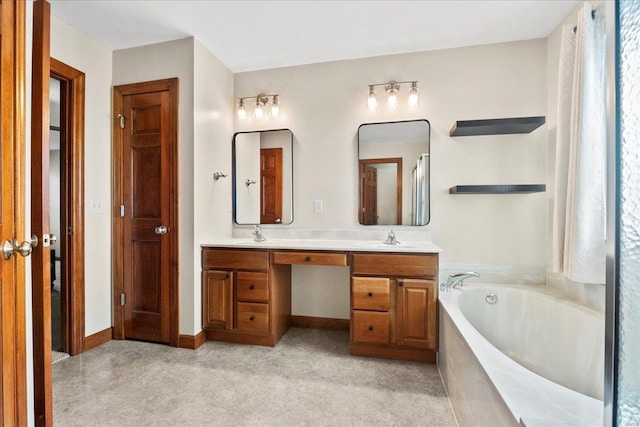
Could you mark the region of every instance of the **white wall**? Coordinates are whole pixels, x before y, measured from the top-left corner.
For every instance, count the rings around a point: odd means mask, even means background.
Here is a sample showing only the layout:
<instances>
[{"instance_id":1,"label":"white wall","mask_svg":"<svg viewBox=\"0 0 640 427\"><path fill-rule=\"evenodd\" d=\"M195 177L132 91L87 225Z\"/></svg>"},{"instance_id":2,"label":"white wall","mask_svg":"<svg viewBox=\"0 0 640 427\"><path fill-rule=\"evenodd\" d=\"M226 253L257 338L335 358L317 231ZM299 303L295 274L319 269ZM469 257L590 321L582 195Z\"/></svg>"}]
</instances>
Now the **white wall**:
<instances>
[{"instance_id":1,"label":"white wall","mask_svg":"<svg viewBox=\"0 0 640 427\"><path fill-rule=\"evenodd\" d=\"M201 331L202 326L201 315L201 253L200 244L217 238L231 237L231 144L233 111L232 106L233 74L197 40L194 40L194 167L193 171L194 199L193 207L194 229L193 262L192 267L194 282L182 288L181 299L193 297L192 322L181 326L181 333L192 335ZM213 174L217 170L229 176L214 182ZM189 285L193 294L189 295Z\"/></svg>"},{"instance_id":2,"label":"white wall","mask_svg":"<svg viewBox=\"0 0 640 427\"><path fill-rule=\"evenodd\" d=\"M89 199L102 200L105 207L111 206L111 162L104 159L111 159L111 97L112 61L111 50L106 46L94 40L52 16L51 21L51 56L85 73L85 174L84 179L85 223L85 335L87 336L111 327L111 216L108 208L102 213L89 213Z\"/></svg>"},{"instance_id":3,"label":"white wall","mask_svg":"<svg viewBox=\"0 0 640 427\"><path fill-rule=\"evenodd\" d=\"M449 195L449 187L459 184L495 184L548 183L548 133L545 127L526 135L450 138L449 131L455 120L545 115L547 110L546 40L536 40L316 64L235 74L235 97L266 93L280 94L281 112L279 119L235 121L235 131L291 128L296 142L294 152L294 183L295 219L290 228L359 227L357 219L357 156L356 137L358 126L363 123L418 119L428 119L431 125L431 222L426 228L431 231L434 243L443 248L441 262L547 266L550 245L549 218L549 192L527 195ZM320 310L313 296L323 285L322 280L303 267L293 269L294 314L331 313L335 304L348 296L348 281ZM366 109L367 84L389 81L419 80L420 104L414 111L405 106L408 89L402 88L399 108L391 112L381 104L375 113ZM313 214L313 202L317 199L324 200L324 214ZM340 317L348 318L348 306Z\"/></svg>"}]
</instances>

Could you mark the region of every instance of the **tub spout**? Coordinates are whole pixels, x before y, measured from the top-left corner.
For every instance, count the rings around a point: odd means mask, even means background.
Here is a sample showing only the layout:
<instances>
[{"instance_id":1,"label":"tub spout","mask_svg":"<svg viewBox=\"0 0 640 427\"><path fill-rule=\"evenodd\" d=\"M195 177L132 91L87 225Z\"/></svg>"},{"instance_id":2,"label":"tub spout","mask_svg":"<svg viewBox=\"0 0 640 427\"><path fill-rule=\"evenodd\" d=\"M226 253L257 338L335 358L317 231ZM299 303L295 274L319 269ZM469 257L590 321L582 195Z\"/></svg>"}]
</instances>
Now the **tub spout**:
<instances>
[{"instance_id":1,"label":"tub spout","mask_svg":"<svg viewBox=\"0 0 640 427\"><path fill-rule=\"evenodd\" d=\"M451 274L448 278L446 282L441 283L440 287L441 291L447 291L452 288L457 288L462 285L464 280L471 277L480 277L479 273L473 272L467 272L465 273L461 273Z\"/></svg>"}]
</instances>

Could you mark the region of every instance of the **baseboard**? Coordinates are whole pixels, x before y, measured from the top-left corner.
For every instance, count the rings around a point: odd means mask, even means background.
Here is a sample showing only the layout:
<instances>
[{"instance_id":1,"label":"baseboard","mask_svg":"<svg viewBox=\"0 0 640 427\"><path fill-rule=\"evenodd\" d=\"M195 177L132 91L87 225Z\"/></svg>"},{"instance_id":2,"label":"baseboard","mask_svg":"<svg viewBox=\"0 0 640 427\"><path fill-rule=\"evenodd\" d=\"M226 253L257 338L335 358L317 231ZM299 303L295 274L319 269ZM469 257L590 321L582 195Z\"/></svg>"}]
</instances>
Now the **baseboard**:
<instances>
[{"instance_id":1,"label":"baseboard","mask_svg":"<svg viewBox=\"0 0 640 427\"><path fill-rule=\"evenodd\" d=\"M84 338L83 343L83 353L94 348L111 340L113 336L113 329L114 328L110 327L106 329L93 334Z\"/></svg>"},{"instance_id":2,"label":"baseboard","mask_svg":"<svg viewBox=\"0 0 640 427\"><path fill-rule=\"evenodd\" d=\"M302 316L297 316L291 315L291 326L295 327L306 328L325 329L329 330L350 331L350 319L340 319L316 317Z\"/></svg>"},{"instance_id":3,"label":"baseboard","mask_svg":"<svg viewBox=\"0 0 640 427\"><path fill-rule=\"evenodd\" d=\"M201 346L207 339L206 331L203 330L194 336L188 335L179 335L179 342L178 347L181 348L191 349L194 350Z\"/></svg>"}]
</instances>

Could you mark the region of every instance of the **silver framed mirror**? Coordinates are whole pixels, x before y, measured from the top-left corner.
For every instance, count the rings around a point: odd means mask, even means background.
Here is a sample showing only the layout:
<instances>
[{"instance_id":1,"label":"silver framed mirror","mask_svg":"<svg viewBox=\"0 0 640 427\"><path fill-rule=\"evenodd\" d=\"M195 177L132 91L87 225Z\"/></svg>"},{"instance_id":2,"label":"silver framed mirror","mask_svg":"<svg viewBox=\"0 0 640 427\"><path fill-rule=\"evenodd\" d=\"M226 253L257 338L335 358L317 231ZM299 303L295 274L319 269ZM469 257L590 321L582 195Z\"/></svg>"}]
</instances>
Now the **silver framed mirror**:
<instances>
[{"instance_id":1,"label":"silver framed mirror","mask_svg":"<svg viewBox=\"0 0 640 427\"><path fill-rule=\"evenodd\" d=\"M235 224L289 224L293 222L293 133L288 129L259 131L234 133L232 144L233 171L232 176L233 200L233 213Z\"/></svg>"},{"instance_id":2,"label":"silver framed mirror","mask_svg":"<svg viewBox=\"0 0 640 427\"><path fill-rule=\"evenodd\" d=\"M426 119L418 120L362 124L358 129L358 143L359 203L358 220L361 225L427 225L430 219L430 189L429 180L430 158L430 124Z\"/></svg>"}]
</instances>

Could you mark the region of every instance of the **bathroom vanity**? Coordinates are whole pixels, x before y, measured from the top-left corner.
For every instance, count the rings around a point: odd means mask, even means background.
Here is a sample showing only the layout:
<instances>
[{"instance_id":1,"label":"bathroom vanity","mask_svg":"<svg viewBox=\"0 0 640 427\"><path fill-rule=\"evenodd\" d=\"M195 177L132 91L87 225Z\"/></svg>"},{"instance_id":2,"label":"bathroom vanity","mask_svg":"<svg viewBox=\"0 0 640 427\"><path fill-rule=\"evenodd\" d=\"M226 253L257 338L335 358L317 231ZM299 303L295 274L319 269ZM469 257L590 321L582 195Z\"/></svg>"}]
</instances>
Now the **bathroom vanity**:
<instances>
[{"instance_id":1,"label":"bathroom vanity","mask_svg":"<svg viewBox=\"0 0 640 427\"><path fill-rule=\"evenodd\" d=\"M203 327L209 340L275 346L291 325L291 265L317 265L340 266L350 269L350 333L351 353L357 355L430 362L435 364L437 347L437 296L438 248L427 242L414 242L405 245L391 246L369 241L283 239L257 243L247 239L230 239L229 241L202 245L202 299Z\"/></svg>"}]
</instances>

